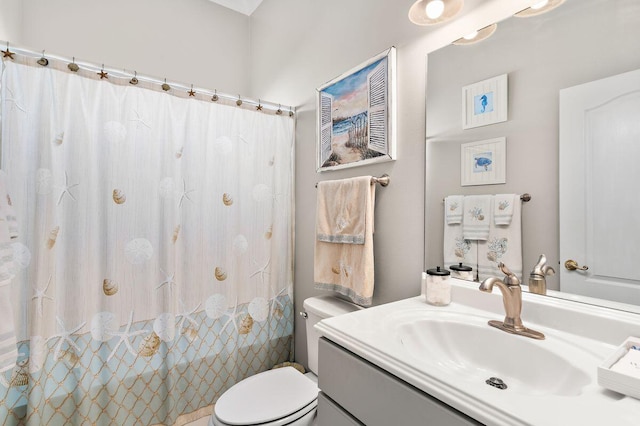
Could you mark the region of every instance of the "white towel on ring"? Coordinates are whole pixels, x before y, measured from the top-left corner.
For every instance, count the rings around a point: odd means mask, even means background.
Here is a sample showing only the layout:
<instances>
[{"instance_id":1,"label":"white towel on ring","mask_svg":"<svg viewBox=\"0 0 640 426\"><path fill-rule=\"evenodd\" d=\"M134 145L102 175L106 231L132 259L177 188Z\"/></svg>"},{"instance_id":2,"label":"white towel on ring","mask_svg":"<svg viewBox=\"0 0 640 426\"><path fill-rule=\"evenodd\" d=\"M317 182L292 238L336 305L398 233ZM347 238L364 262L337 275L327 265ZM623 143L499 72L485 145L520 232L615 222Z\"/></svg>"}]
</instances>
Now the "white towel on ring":
<instances>
[{"instance_id":1,"label":"white towel on ring","mask_svg":"<svg viewBox=\"0 0 640 426\"><path fill-rule=\"evenodd\" d=\"M513 207L513 215L510 225L496 225L492 219L490 222L490 228L487 240L478 242L478 279L481 280L493 276L501 277L503 275L497 266L499 262L504 263L522 282L523 278L522 251L522 222L521 218L522 202L517 195Z\"/></svg>"},{"instance_id":2,"label":"white towel on ring","mask_svg":"<svg viewBox=\"0 0 640 426\"><path fill-rule=\"evenodd\" d=\"M491 221L491 195L481 195L479 196L468 196L464 197L464 215L462 225L464 238L468 240L476 240L485 241L489 236L489 224Z\"/></svg>"},{"instance_id":3,"label":"white towel on ring","mask_svg":"<svg viewBox=\"0 0 640 426\"><path fill-rule=\"evenodd\" d=\"M518 196L514 194L499 194L494 196L493 201L494 225L509 225L511 222L513 214L515 204L518 200Z\"/></svg>"},{"instance_id":4,"label":"white towel on ring","mask_svg":"<svg viewBox=\"0 0 640 426\"><path fill-rule=\"evenodd\" d=\"M447 268L452 265L456 265L461 262L466 265L470 265L474 270L474 275L478 262L478 242L464 239L461 224L447 224L446 214L445 212L444 227L444 242L443 246L444 256L444 266Z\"/></svg>"},{"instance_id":5,"label":"white towel on ring","mask_svg":"<svg viewBox=\"0 0 640 426\"><path fill-rule=\"evenodd\" d=\"M445 198L445 224L451 225L454 224L461 224L463 219L463 204L464 196L460 195L452 195Z\"/></svg>"}]
</instances>

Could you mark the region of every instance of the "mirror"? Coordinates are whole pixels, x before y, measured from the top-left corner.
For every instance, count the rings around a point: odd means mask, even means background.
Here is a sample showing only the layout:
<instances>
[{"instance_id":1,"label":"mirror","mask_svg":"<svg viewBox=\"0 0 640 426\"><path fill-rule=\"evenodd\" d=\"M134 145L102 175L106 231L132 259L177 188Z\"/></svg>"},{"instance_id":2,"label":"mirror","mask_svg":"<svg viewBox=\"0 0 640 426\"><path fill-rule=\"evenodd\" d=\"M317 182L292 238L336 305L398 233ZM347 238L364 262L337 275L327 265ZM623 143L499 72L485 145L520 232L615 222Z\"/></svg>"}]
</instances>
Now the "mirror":
<instances>
[{"instance_id":1,"label":"mirror","mask_svg":"<svg viewBox=\"0 0 640 426\"><path fill-rule=\"evenodd\" d=\"M559 257L559 231L563 225L559 220L559 130L559 90L640 68L640 3L636 0L568 0L552 12L529 18L511 18L499 23L496 31L488 40L468 46L450 45L428 55L426 96L427 116L426 204L425 208L426 230L425 249L427 265L443 264L443 197L454 194L530 193L533 199L522 207L524 284L540 253L546 254L550 264L559 272L565 261ZM461 87L508 73L509 115L506 122L462 130ZM506 136L506 185L460 187L460 144ZM548 290L562 291L562 285L557 274L547 279ZM587 302L613 306L603 294L600 299L589 299ZM638 307L615 305L622 309L640 312ZM565 296L577 300L572 294Z\"/></svg>"}]
</instances>

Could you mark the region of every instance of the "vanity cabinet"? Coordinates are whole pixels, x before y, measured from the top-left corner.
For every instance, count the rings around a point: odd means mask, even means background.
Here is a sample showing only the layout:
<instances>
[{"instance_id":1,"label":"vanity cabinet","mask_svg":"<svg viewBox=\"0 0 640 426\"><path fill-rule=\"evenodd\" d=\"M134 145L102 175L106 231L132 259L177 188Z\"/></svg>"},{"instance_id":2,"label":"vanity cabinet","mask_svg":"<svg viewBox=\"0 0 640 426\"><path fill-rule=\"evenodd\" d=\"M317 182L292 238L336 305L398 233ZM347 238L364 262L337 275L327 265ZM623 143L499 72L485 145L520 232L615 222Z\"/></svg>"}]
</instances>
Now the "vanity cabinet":
<instances>
[{"instance_id":1,"label":"vanity cabinet","mask_svg":"<svg viewBox=\"0 0 640 426\"><path fill-rule=\"evenodd\" d=\"M444 426L459 426L480 425L482 424L390 374L360 357L325 338L321 338L319 344L319 386L322 392L319 396L317 426L352 426L356 425L377 426L429 425Z\"/></svg>"}]
</instances>

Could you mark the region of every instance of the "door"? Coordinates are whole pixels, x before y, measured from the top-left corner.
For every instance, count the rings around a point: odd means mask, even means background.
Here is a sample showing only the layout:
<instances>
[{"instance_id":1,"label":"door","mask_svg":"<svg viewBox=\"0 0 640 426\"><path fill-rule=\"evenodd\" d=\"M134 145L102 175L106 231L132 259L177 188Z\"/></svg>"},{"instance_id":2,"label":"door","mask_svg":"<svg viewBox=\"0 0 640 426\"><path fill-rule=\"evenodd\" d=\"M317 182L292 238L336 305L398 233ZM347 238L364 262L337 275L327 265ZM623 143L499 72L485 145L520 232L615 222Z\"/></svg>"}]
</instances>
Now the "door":
<instances>
[{"instance_id":1,"label":"door","mask_svg":"<svg viewBox=\"0 0 640 426\"><path fill-rule=\"evenodd\" d=\"M561 290L565 292L640 305L640 69L560 91L560 201L560 228ZM574 268L564 266L569 259L574 261Z\"/></svg>"}]
</instances>

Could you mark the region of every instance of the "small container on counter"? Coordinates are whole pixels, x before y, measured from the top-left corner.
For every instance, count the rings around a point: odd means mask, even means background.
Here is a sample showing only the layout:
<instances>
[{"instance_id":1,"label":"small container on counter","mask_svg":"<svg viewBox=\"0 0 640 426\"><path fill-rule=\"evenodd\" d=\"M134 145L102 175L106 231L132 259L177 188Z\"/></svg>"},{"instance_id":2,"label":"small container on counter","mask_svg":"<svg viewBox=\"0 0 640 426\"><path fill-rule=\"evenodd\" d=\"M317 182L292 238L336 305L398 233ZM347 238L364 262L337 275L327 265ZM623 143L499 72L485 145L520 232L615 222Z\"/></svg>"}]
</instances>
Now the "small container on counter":
<instances>
[{"instance_id":1,"label":"small container on counter","mask_svg":"<svg viewBox=\"0 0 640 426\"><path fill-rule=\"evenodd\" d=\"M451 271L451 277L469 281L474 281L473 268L469 266L463 265L461 262L457 265L453 265L449 268Z\"/></svg>"},{"instance_id":2,"label":"small container on counter","mask_svg":"<svg viewBox=\"0 0 640 426\"><path fill-rule=\"evenodd\" d=\"M426 299L427 285L427 274L426 272L422 272L421 285L421 296L424 296Z\"/></svg>"},{"instance_id":3,"label":"small container on counter","mask_svg":"<svg viewBox=\"0 0 640 426\"><path fill-rule=\"evenodd\" d=\"M427 303L438 306L443 306L448 305L451 301L451 294L450 273L449 271L438 266L434 269L428 269L427 272L426 297Z\"/></svg>"}]
</instances>

